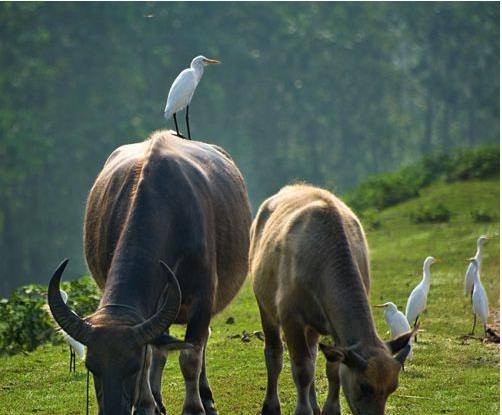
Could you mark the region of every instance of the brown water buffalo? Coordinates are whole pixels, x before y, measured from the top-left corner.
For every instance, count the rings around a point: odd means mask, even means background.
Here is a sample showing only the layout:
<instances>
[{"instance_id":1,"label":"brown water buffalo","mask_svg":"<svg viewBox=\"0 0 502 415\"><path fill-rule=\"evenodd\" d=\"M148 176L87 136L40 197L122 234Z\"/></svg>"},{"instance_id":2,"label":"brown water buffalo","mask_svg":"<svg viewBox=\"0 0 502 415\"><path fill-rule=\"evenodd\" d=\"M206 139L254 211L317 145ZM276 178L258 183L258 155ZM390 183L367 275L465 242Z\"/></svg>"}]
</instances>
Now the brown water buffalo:
<instances>
[{"instance_id":1,"label":"brown water buffalo","mask_svg":"<svg viewBox=\"0 0 502 415\"><path fill-rule=\"evenodd\" d=\"M56 322L70 335L87 346L86 365L93 375L100 414L112 415L165 413L161 395L161 378L166 359L165 350L181 349L179 362L185 381L186 392L183 415L216 414L212 393L207 380L205 366L205 351L211 317L223 309L234 298L244 281L247 271L251 213L244 181L234 162L224 151L213 145L180 139L165 130L155 133L146 141L120 147L111 154L90 192L84 224L85 254L90 271L103 292L99 307L94 314L84 319L77 316L62 302L58 287L65 263L60 266L50 282L48 301ZM187 324L184 342L173 339L167 332L171 323Z\"/></svg>"},{"instance_id":2,"label":"brown water buffalo","mask_svg":"<svg viewBox=\"0 0 502 415\"><path fill-rule=\"evenodd\" d=\"M400 367L411 332L389 343L384 343L377 334L368 302L370 282L368 252L365 236L359 220L344 203L327 191L307 185L294 185L286 187L263 203L251 228L250 266L254 290L259 306L265 338L265 357L268 374L267 391L261 414L280 414L277 382L282 366L283 347L280 332L281 327L289 349L293 376L297 390L297 402L294 415L321 414L317 401L314 382L314 371L319 335L331 335L336 346L320 345L328 361L326 371L329 383L329 391L322 415L339 415L341 411L339 398L340 380L352 412L357 415L384 415L386 399L397 387Z\"/></svg>"}]
</instances>

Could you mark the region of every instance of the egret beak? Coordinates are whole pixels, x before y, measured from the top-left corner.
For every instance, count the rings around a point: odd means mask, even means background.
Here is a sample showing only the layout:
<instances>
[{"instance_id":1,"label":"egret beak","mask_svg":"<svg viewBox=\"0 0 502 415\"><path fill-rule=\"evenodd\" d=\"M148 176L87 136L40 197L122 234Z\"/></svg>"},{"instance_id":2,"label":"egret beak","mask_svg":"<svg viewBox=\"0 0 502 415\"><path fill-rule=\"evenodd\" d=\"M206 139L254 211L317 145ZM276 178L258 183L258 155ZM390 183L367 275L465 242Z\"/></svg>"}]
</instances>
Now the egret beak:
<instances>
[{"instance_id":1,"label":"egret beak","mask_svg":"<svg viewBox=\"0 0 502 415\"><path fill-rule=\"evenodd\" d=\"M204 63L209 64L220 64L221 62L217 60L204 58L203 61Z\"/></svg>"},{"instance_id":2,"label":"egret beak","mask_svg":"<svg viewBox=\"0 0 502 415\"><path fill-rule=\"evenodd\" d=\"M386 306L386 304L379 304L377 305L373 305L373 307L378 308L385 308Z\"/></svg>"},{"instance_id":3,"label":"egret beak","mask_svg":"<svg viewBox=\"0 0 502 415\"><path fill-rule=\"evenodd\" d=\"M434 261L434 263L440 263L443 261L439 258L435 258Z\"/></svg>"},{"instance_id":4,"label":"egret beak","mask_svg":"<svg viewBox=\"0 0 502 415\"><path fill-rule=\"evenodd\" d=\"M476 259L473 257L469 258L466 258L466 262L472 262Z\"/></svg>"}]
</instances>

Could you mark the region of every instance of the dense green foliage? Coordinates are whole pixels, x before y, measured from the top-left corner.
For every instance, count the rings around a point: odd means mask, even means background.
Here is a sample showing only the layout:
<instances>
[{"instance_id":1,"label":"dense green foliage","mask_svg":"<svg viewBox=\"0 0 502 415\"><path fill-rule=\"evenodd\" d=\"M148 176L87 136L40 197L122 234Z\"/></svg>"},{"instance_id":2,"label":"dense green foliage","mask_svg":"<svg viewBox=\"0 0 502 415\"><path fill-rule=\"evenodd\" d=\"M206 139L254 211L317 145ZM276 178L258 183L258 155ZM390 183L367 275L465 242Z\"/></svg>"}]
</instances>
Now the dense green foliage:
<instances>
[{"instance_id":1,"label":"dense green foliage","mask_svg":"<svg viewBox=\"0 0 502 415\"><path fill-rule=\"evenodd\" d=\"M440 223L449 222L452 214L448 208L442 203L437 203L437 204L426 206L421 205L415 210L410 213L410 217L411 221L418 224L421 223Z\"/></svg>"},{"instance_id":2,"label":"dense green foliage","mask_svg":"<svg viewBox=\"0 0 502 415\"><path fill-rule=\"evenodd\" d=\"M304 180L340 191L348 190L371 173L388 171L416 160L419 155L486 143L495 143L499 136L499 7L498 3L210 3L4 3L0 5L0 233L0 295L26 282L46 282L57 263L65 256L73 258L67 277L85 272L81 244L81 228L86 196L93 180L109 153L117 146L146 138L153 130L172 126L161 117L170 82L198 53L221 59L224 64L207 69L190 109L194 137L219 144L230 152L244 173L254 207L290 180Z\"/></svg>"},{"instance_id":3,"label":"dense green foliage","mask_svg":"<svg viewBox=\"0 0 502 415\"><path fill-rule=\"evenodd\" d=\"M482 223L487 223L496 221L498 219L498 215L496 212L487 210L486 208L480 208L471 211L471 216L475 222Z\"/></svg>"},{"instance_id":4,"label":"dense green foliage","mask_svg":"<svg viewBox=\"0 0 502 415\"><path fill-rule=\"evenodd\" d=\"M48 341L57 341L62 338L55 332L55 327L46 307L46 287L32 284L19 288L6 299L0 300L0 354L7 353L14 353L22 351L32 351L41 344ZM63 283L62 288L69 294L68 304L77 314L84 316L94 312L99 302L99 295L95 282L87 276L74 281Z\"/></svg>"},{"instance_id":5,"label":"dense green foliage","mask_svg":"<svg viewBox=\"0 0 502 415\"><path fill-rule=\"evenodd\" d=\"M425 157L417 163L390 173L385 173L372 176L363 182L350 192L347 197L350 206L362 214L366 209L375 210L380 210L417 196L420 190L436 181L443 180L449 182L462 181L470 179L482 179L498 177L500 169L499 152L499 147L483 147L473 150L459 150L450 155L446 154L430 155Z\"/></svg>"},{"instance_id":6,"label":"dense green foliage","mask_svg":"<svg viewBox=\"0 0 502 415\"><path fill-rule=\"evenodd\" d=\"M372 273L371 305L393 300L402 311L410 292L420 279L423 260L428 255L439 257L442 262L432 266L430 291L427 311L421 318L420 342L413 345L413 359L400 375L399 386L387 403L386 415L435 415L444 414L467 415L499 415L499 345L481 343L481 326L476 329L476 338L465 337L472 327L472 316L468 298L463 295L463 284L466 265L465 258L475 254L477 237L484 232L495 236L499 229L499 223L481 224L473 222L470 213L471 209L497 210L499 203L499 180L493 179L450 183L439 182L420 190L419 197L375 213L372 219L380 222L380 229L367 232L370 249ZM243 415L258 414L265 394L266 372L262 342L253 336L248 343L241 341L239 333L262 330L258 310L249 280L232 304L212 320L207 356L207 369L217 408L221 414ZM77 362L77 374L68 374L68 349L64 347L47 344L26 355L0 356L0 415L12 415L34 413L57 415L78 415L85 412L85 369L82 362ZM496 317L499 306L499 237L486 242L483 252L482 278L490 301L490 325ZM174 352L168 359L162 382L164 400L169 414L180 414L185 392L177 356ZM453 214L450 223L434 224L413 224L407 215L422 205L431 205L441 200ZM280 398L284 414L292 414L296 401L296 391L291 375L288 352L284 357L284 368L280 378ZM316 371L316 387L320 403L324 403L327 393L324 359L320 353ZM386 340L390 337L381 310L374 308L374 319L380 336ZM98 413L91 384L91 414ZM182 338L185 328L175 326L172 335ZM348 414L349 410L343 398L343 414ZM365 216L362 221L368 231L369 227Z\"/></svg>"}]
</instances>

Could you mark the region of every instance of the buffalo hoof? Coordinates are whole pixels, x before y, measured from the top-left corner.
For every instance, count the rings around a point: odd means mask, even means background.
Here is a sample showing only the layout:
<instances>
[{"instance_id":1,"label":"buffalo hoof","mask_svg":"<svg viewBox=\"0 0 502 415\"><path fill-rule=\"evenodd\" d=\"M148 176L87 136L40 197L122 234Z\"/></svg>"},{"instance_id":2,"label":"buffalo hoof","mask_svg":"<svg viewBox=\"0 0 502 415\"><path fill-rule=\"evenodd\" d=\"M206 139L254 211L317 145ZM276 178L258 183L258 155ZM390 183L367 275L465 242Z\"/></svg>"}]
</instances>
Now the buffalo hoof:
<instances>
[{"instance_id":1,"label":"buffalo hoof","mask_svg":"<svg viewBox=\"0 0 502 415\"><path fill-rule=\"evenodd\" d=\"M157 407L158 414L167 415L167 411L164 405L163 406L162 398L154 395L155 400Z\"/></svg>"},{"instance_id":2,"label":"buffalo hoof","mask_svg":"<svg viewBox=\"0 0 502 415\"><path fill-rule=\"evenodd\" d=\"M280 405L269 405L266 401L263 405L261 414L264 415L281 415L281 412Z\"/></svg>"},{"instance_id":3,"label":"buffalo hoof","mask_svg":"<svg viewBox=\"0 0 502 415\"><path fill-rule=\"evenodd\" d=\"M317 407L313 409L313 411L314 415L322 415L321 411L319 407Z\"/></svg>"},{"instance_id":4,"label":"buffalo hoof","mask_svg":"<svg viewBox=\"0 0 502 415\"><path fill-rule=\"evenodd\" d=\"M182 415L205 415L205 412L203 408L196 407L192 406L193 407L184 407L183 410Z\"/></svg>"},{"instance_id":5,"label":"buffalo hoof","mask_svg":"<svg viewBox=\"0 0 502 415\"><path fill-rule=\"evenodd\" d=\"M325 405L322 411L322 415L341 415L341 406L339 405Z\"/></svg>"},{"instance_id":6,"label":"buffalo hoof","mask_svg":"<svg viewBox=\"0 0 502 415\"><path fill-rule=\"evenodd\" d=\"M134 415L160 415L160 413L158 409L157 408L151 409L153 408L146 408L140 407L136 409L135 408Z\"/></svg>"},{"instance_id":7,"label":"buffalo hoof","mask_svg":"<svg viewBox=\"0 0 502 415\"><path fill-rule=\"evenodd\" d=\"M203 401L203 404L205 412L206 415L218 415L218 413L214 406L214 402L211 400L205 400L207 401Z\"/></svg>"}]
</instances>

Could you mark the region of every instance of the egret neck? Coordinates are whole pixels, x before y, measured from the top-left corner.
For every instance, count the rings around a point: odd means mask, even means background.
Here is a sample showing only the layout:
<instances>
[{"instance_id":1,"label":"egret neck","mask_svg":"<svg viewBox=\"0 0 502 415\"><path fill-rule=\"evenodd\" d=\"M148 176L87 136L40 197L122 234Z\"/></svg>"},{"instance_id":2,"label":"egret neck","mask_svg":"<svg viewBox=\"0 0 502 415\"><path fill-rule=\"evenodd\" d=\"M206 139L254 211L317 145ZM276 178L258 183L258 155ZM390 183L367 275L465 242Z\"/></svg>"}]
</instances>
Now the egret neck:
<instances>
[{"instance_id":1,"label":"egret neck","mask_svg":"<svg viewBox=\"0 0 502 415\"><path fill-rule=\"evenodd\" d=\"M203 61L195 60L191 62L191 69L193 69L193 71L196 77L197 83L199 82L204 72L204 66L202 62Z\"/></svg>"},{"instance_id":2,"label":"egret neck","mask_svg":"<svg viewBox=\"0 0 502 415\"><path fill-rule=\"evenodd\" d=\"M479 238L477 242L477 250L475 256L475 257L479 263L481 262L482 258L482 253L483 239L481 238Z\"/></svg>"},{"instance_id":3,"label":"egret neck","mask_svg":"<svg viewBox=\"0 0 502 415\"><path fill-rule=\"evenodd\" d=\"M430 286L430 269L431 263L428 263L428 262L424 264L423 269L423 277L422 282L425 288L427 293L428 293Z\"/></svg>"}]
</instances>

